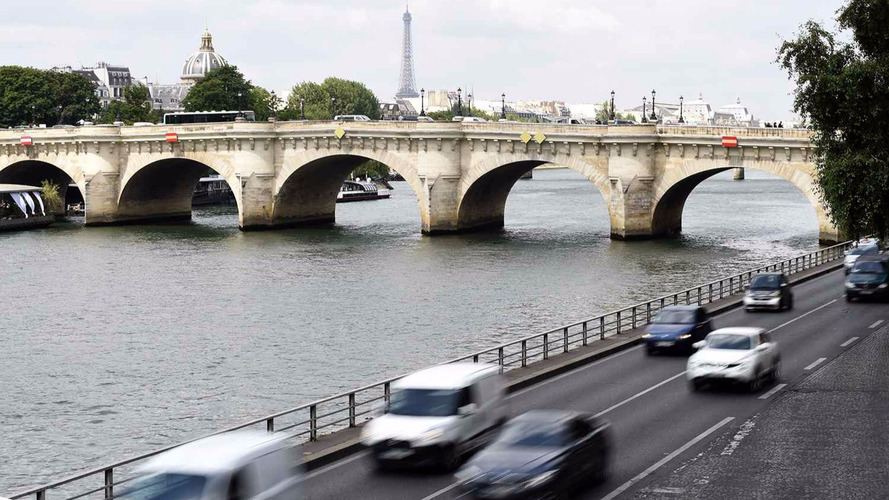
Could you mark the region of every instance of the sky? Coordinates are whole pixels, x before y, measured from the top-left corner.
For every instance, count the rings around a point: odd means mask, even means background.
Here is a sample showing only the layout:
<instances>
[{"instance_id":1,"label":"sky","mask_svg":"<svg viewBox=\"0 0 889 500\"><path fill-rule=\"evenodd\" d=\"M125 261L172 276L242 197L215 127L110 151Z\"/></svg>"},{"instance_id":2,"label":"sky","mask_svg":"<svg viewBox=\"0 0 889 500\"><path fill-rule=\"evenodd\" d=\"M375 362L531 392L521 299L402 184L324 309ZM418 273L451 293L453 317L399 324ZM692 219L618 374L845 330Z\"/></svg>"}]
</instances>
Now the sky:
<instances>
[{"instance_id":1,"label":"sky","mask_svg":"<svg viewBox=\"0 0 889 500\"><path fill-rule=\"evenodd\" d=\"M413 40L417 85L428 89L471 89L477 98L495 100L504 92L509 100L562 100L571 103L604 101L614 89L617 108L632 108L656 88L659 101L678 102L679 95L692 100L700 95L717 108L740 99L759 119L792 120L792 84L774 61L780 41L790 37L810 18L834 27L834 15L843 0L748 0L737 2L697 0L412 0ZM253 83L284 94L296 83L335 76L364 82L382 100L391 100L398 87L401 55L403 0L43 0L32 0L26 8L5 9L0 24L0 63L46 68L57 66L89 66L99 61L128 66L135 77L166 83L178 82L184 60L198 48L205 26L213 33L216 51L241 69Z\"/></svg>"}]
</instances>

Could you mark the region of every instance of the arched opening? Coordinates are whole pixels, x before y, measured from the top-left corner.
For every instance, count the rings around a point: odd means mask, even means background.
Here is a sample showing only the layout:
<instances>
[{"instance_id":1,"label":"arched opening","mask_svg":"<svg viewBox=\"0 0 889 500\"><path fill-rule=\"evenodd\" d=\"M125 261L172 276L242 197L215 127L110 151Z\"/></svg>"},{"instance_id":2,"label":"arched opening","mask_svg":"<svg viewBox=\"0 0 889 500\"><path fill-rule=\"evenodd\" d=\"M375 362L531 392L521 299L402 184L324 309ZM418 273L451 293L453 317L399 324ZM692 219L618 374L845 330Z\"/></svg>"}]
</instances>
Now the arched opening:
<instances>
[{"instance_id":1,"label":"arched opening","mask_svg":"<svg viewBox=\"0 0 889 500\"><path fill-rule=\"evenodd\" d=\"M179 158L173 158L156 161L143 167L129 178L121 190L115 222L128 223L149 221L158 222L191 220L193 203L203 197L195 191L201 180L216 172L213 168L194 160ZM229 179L218 177L207 183L217 188L225 188L216 201L230 203L238 208L234 188Z\"/></svg>"},{"instance_id":2,"label":"arched opening","mask_svg":"<svg viewBox=\"0 0 889 500\"><path fill-rule=\"evenodd\" d=\"M496 229L504 227L504 216L507 198L515 183L524 175L536 167L548 163L540 160L527 160L506 164L494 169L478 178L469 188L463 196L458 211L458 223L461 230L475 230Z\"/></svg>"},{"instance_id":3,"label":"arched opening","mask_svg":"<svg viewBox=\"0 0 889 500\"><path fill-rule=\"evenodd\" d=\"M297 167L281 183L274 200L273 223L276 227L290 227L327 225L335 223L337 218L338 195L352 172L371 161L376 161L388 167L390 171L404 176L405 189L400 190L396 187L393 196L400 197L403 190L407 197L412 190L415 200L420 203L417 194L419 180L409 172L396 170L398 167L376 159L358 155L342 154L315 159ZM369 206L363 203L349 203L342 206L352 214ZM369 182L378 190L388 189L385 183L379 180ZM389 204L391 200L380 200L379 202Z\"/></svg>"},{"instance_id":4,"label":"arched opening","mask_svg":"<svg viewBox=\"0 0 889 500\"><path fill-rule=\"evenodd\" d=\"M65 215L67 206L83 203L84 197L80 190L74 183L70 175L60 168L46 162L34 160L27 160L13 163L0 171L0 184L18 184L40 186L43 181L49 181L58 187L60 197L63 202L53 215Z\"/></svg>"}]
</instances>

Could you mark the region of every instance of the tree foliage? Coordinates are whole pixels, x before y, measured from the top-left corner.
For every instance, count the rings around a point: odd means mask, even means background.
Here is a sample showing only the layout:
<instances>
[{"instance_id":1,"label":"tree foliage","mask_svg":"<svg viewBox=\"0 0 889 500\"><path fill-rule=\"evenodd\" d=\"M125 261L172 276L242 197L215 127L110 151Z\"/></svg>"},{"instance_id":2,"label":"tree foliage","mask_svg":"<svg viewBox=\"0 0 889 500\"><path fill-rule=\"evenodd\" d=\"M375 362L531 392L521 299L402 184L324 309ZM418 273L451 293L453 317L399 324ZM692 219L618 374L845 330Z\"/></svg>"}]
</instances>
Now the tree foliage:
<instances>
[{"instance_id":1,"label":"tree foliage","mask_svg":"<svg viewBox=\"0 0 889 500\"><path fill-rule=\"evenodd\" d=\"M605 124L611 121L610 115L611 109L611 104L610 100L605 100L602 104L601 108L596 112L596 120L601 123ZM631 113L623 114L616 111L614 119L619 120L628 120L635 121L635 117Z\"/></svg>"},{"instance_id":2,"label":"tree foliage","mask_svg":"<svg viewBox=\"0 0 889 500\"><path fill-rule=\"evenodd\" d=\"M130 125L136 122L151 122L156 123L162 120L162 111L153 109L152 103L148 87L140 83L124 86L122 94L122 99L118 101L111 101L108 105L102 112L99 119L99 123L114 123L118 118L126 124Z\"/></svg>"},{"instance_id":3,"label":"tree foliage","mask_svg":"<svg viewBox=\"0 0 889 500\"><path fill-rule=\"evenodd\" d=\"M256 110L254 87L250 81L246 79L236 66L229 65L218 68L209 72L192 87L182 104L186 111L190 112L207 111L225 111Z\"/></svg>"},{"instance_id":4,"label":"tree foliage","mask_svg":"<svg viewBox=\"0 0 889 500\"><path fill-rule=\"evenodd\" d=\"M20 126L31 124L74 124L81 120L89 120L100 111L99 101L95 93L95 86L91 81L79 74L40 70L16 66L0 66L0 127Z\"/></svg>"},{"instance_id":5,"label":"tree foliage","mask_svg":"<svg viewBox=\"0 0 889 500\"><path fill-rule=\"evenodd\" d=\"M326 79L320 84L313 82L303 82L293 87L282 115L288 118L300 118L300 112L301 98L303 103L305 117L309 120L317 120L330 119L334 116L348 114L365 115L372 119L378 119L380 115L379 102L375 95L360 82L331 77Z\"/></svg>"},{"instance_id":6,"label":"tree foliage","mask_svg":"<svg viewBox=\"0 0 889 500\"><path fill-rule=\"evenodd\" d=\"M874 233L884 239L889 229L889 119L889 37L885 27L889 19L889 2L877 0L850 0L838 11L839 33L832 33L814 21L805 22L793 40L784 41L778 51L778 61L796 84L794 107L811 125L814 133L817 191L832 221L846 236L857 238L863 234ZM842 42L843 32L851 32L851 42Z\"/></svg>"},{"instance_id":7,"label":"tree foliage","mask_svg":"<svg viewBox=\"0 0 889 500\"><path fill-rule=\"evenodd\" d=\"M45 208L47 214L63 213L64 205L64 201L60 194L59 185L54 183L52 180L41 180L42 196L46 205Z\"/></svg>"}]
</instances>

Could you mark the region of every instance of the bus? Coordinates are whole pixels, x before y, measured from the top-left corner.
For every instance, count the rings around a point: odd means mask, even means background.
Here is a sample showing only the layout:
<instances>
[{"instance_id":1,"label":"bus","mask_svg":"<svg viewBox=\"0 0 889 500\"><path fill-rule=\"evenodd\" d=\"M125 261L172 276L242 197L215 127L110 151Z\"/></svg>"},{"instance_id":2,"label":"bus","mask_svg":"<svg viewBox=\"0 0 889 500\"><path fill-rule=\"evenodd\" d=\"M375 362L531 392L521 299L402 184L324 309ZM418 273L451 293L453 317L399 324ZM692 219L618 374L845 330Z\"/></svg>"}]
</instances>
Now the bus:
<instances>
[{"instance_id":1,"label":"bus","mask_svg":"<svg viewBox=\"0 0 889 500\"><path fill-rule=\"evenodd\" d=\"M163 125L206 123L235 122L239 112L235 111L211 111L209 112L185 112L165 113L163 119ZM240 112L246 121L255 121L255 112L250 110Z\"/></svg>"}]
</instances>

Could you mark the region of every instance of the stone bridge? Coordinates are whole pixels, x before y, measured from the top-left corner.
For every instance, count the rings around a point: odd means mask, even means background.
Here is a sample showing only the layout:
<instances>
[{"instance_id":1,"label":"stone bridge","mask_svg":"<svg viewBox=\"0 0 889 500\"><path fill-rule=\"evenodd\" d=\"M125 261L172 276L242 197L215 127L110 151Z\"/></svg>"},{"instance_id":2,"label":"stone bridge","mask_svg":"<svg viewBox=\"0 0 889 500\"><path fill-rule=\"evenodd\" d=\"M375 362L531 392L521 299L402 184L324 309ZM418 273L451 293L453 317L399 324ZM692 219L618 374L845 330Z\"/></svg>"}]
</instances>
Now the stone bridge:
<instances>
[{"instance_id":1,"label":"stone bridge","mask_svg":"<svg viewBox=\"0 0 889 500\"><path fill-rule=\"evenodd\" d=\"M191 198L198 179L212 168L231 184L239 210L239 227L248 230L334 222L336 193L351 170L368 159L380 161L403 176L417 196L423 233L432 234L502 227L507 196L516 181L531 168L548 163L569 167L589 179L607 201L613 238L626 239L672 236L681 232L683 207L689 194L706 178L733 167L761 169L791 182L805 194L817 211L821 242L838 242L838 236L816 194L809 132L804 130L641 125L629 126L592 126L515 123L456 123L378 122L362 123L302 122L240 123L138 127L97 126L65 129L0 130L0 183L36 184L49 177L65 187L72 180L84 196L86 225L128 223L167 219L188 219L191 215ZM737 136L739 147L723 148L722 136ZM175 142L168 142L168 133L176 133ZM24 137L29 137L32 145L22 145Z\"/></svg>"}]
</instances>

